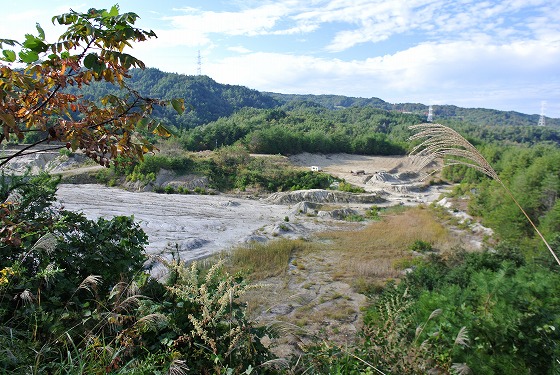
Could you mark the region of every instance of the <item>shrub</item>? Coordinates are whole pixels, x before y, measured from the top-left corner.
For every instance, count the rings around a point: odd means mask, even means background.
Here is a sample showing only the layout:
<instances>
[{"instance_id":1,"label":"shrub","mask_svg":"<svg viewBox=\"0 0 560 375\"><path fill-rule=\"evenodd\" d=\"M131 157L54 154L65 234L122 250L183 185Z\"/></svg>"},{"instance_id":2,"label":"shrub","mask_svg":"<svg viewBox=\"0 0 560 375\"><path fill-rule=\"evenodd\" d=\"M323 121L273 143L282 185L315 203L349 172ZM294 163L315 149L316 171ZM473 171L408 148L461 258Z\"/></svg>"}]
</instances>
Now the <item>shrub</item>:
<instances>
[{"instance_id":1,"label":"shrub","mask_svg":"<svg viewBox=\"0 0 560 375\"><path fill-rule=\"evenodd\" d=\"M365 216L370 219L377 220L381 219L380 218L379 213L379 209L376 205L372 205L368 210L366 210Z\"/></svg>"},{"instance_id":2,"label":"shrub","mask_svg":"<svg viewBox=\"0 0 560 375\"><path fill-rule=\"evenodd\" d=\"M59 151L59 153L60 155L69 157L73 155L73 152L70 150L66 148L61 148Z\"/></svg>"},{"instance_id":3,"label":"shrub","mask_svg":"<svg viewBox=\"0 0 560 375\"><path fill-rule=\"evenodd\" d=\"M366 191L362 188L361 187L357 187L351 184L344 181L341 181L338 188L341 191L353 193L363 193Z\"/></svg>"},{"instance_id":4,"label":"shrub","mask_svg":"<svg viewBox=\"0 0 560 375\"><path fill-rule=\"evenodd\" d=\"M175 188L171 185L166 185L164 188L164 193L169 194L175 194L176 192Z\"/></svg>"},{"instance_id":5,"label":"shrub","mask_svg":"<svg viewBox=\"0 0 560 375\"><path fill-rule=\"evenodd\" d=\"M344 218L345 221L354 222L360 222L364 221L364 217L362 215L356 214L348 214L350 215L346 215Z\"/></svg>"},{"instance_id":6,"label":"shrub","mask_svg":"<svg viewBox=\"0 0 560 375\"><path fill-rule=\"evenodd\" d=\"M226 273L220 263L212 266L207 272L200 271L195 262L188 267L181 263L166 263L169 276L165 282L154 279L144 270L146 236L130 216L90 221L81 214L51 208L58 180L44 176L0 178L1 213L3 240L0 245L0 373L109 373L119 374L142 373L222 373L235 374L248 373L258 367L260 373L267 374L270 370L260 365L272 357L270 353L259 341L267 331L255 327L245 316L244 307L237 302L247 287L241 280Z\"/></svg>"},{"instance_id":7,"label":"shrub","mask_svg":"<svg viewBox=\"0 0 560 375\"><path fill-rule=\"evenodd\" d=\"M416 252L423 253L429 252L433 250L432 244L426 241L420 240L416 240L410 245L409 249Z\"/></svg>"}]
</instances>

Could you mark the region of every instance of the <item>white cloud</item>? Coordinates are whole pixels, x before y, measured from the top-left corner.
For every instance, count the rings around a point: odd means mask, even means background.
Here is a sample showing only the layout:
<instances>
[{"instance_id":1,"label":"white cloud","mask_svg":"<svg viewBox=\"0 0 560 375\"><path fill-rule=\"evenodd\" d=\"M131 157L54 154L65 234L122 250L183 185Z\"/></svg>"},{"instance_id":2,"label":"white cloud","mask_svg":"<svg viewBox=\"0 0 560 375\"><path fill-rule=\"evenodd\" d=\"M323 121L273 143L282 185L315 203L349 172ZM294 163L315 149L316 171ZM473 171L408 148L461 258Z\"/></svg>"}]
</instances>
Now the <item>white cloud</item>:
<instances>
[{"instance_id":1,"label":"white cloud","mask_svg":"<svg viewBox=\"0 0 560 375\"><path fill-rule=\"evenodd\" d=\"M234 46L226 48L230 51L239 53L244 54L252 52L251 50L246 48L242 46Z\"/></svg>"},{"instance_id":2,"label":"white cloud","mask_svg":"<svg viewBox=\"0 0 560 375\"><path fill-rule=\"evenodd\" d=\"M177 16L167 17L174 29L184 30L189 32L209 34L210 33L222 33L228 35L245 35L252 36L266 33L273 28L278 19L285 13L285 7L280 4L268 4L262 6L237 12L226 12L200 11L193 8L186 8L179 10L187 14Z\"/></svg>"},{"instance_id":3,"label":"white cloud","mask_svg":"<svg viewBox=\"0 0 560 375\"><path fill-rule=\"evenodd\" d=\"M558 19L560 11L560 5L552 5L546 0L521 1L513 0L497 2L468 0L452 2L440 0L395 0L391 1L379 0L375 1L334 0L326 2L321 7L308 11L303 11L292 18L297 21L318 26L325 23L346 23L345 27L338 31L326 49L332 52L340 52L359 44L370 42L374 43L386 40L397 34L428 32L434 40L453 40L470 39L484 35L493 38L499 37L508 41L520 38L528 39L546 31L549 35L552 30L558 30ZM533 16L527 21L522 11L529 11L541 16ZM506 16L511 18L511 22L506 21Z\"/></svg>"},{"instance_id":4,"label":"white cloud","mask_svg":"<svg viewBox=\"0 0 560 375\"><path fill-rule=\"evenodd\" d=\"M202 72L223 83L234 83L265 91L301 93L324 93L371 97L376 96L389 101L418 101L426 103L448 103L470 106L477 103L484 107L506 103L536 102L534 113L540 111L540 101L548 100L547 114L560 114L560 74L556 66L560 58L560 2L547 0L317 0L289 0L243 1L233 1L236 11L205 11L201 2L200 8L186 7L169 11L163 3L145 11L148 17L142 19L142 27L155 30L159 38L135 45L132 53L147 64L165 71L193 74L197 71L197 49L203 54ZM34 32L34 22L39 20L49 36L59 36L61 28L51 33L50 18L52 14L67 12L71 8L81 11L87 10L87 5L65 6L63 10L45 13L44 8L26 6L27 12L6 13L0 26L0 37L22 38L24 32ZM158 18L152 13L154 9L167 16ZM391 52L382 52L387 45L391 45Z\"/></svg>"},{"instance_id":5,"label":"white cloud","mask_svg":"<svg viewBox=\"0 0 560 375\"><path fill-rule=\"evenodd\" d=\"M503 103L507 101L522 101L524 96L530 96L536 102L560 95L560 85L546 77L556 73L556 62L560 60L560 49L538 42L522 42L505 45L480 45L469 41L441 44L427 43L390 55L352 61L270 53L253 53L224 59L206 67L205 72L219 82L243 85L260 90L288 93L338 94L365 97L375 96L391 102L416 101L427 103L435 101L440 103L470 106L491 107L510 110L516 107L507 108ZM538 53L540 62L535 63L535 57Z\"/></svg>"}]
</instances>

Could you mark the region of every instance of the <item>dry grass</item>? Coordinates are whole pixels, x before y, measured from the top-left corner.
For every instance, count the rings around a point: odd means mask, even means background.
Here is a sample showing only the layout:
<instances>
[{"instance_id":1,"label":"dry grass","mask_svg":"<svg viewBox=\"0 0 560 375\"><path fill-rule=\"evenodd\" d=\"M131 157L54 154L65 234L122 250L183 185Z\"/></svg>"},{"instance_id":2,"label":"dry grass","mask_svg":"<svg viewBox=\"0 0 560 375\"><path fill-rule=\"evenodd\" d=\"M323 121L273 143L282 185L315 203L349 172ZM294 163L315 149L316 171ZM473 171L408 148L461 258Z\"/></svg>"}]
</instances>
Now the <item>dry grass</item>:
<instances>
[{"instance_id":1,"label":"dry grass","mask_svg":"<svg viewBox=\"0 0 560 375\"><path fill-rule=\"evenodd\" d=\"M285 274L288 269L289 263L295 252L307 251L311 248L311 244L302 240L281 239L263 244L255 243L235 248L229 253L227 266L230 272L235 273L240 272L250 280L254 281Z\"/></svg>"},{"instance_id":2,"label":"dry grass","mask_svg":"<svg viewBox=\"0 0 560 375\"><path fill-rule=\"evenodd\" d=\"M464 165L475 169L485 174L499 183L507 194L521 211L547 248L559 266L560 264L560 259L529 216L510 191L501 180L496 172L479 151L469 142L457 132L450 128L440 124L428 123L410 126L409 128L417 132L408 139L412 141L421 140L421 142L412 150L411 154L420 164L420 168L424 167L437 159L443 159L444 163L442 168L451 165Z\"/></svg>"},{"instance_id":3,"label":"dry grass","mask_svg":"<svg viewBox=\"0 0 560 375\"><path fill-rule=\"evenodd\" d=\"M340 257L333 275L334 279L382 279L399 277L402 268L396 266L403 259L413 258L408 248L414 241L419 240L430 242L437 251L447 251L456 244L449 232L437 219L435 214L429 209L417 207L398 214L384 216L382 221L373 223L358 231L344 231L325 233L321 237L328 237L332 242L331 251L338 253Z\"/></svg>"}]
</instances>

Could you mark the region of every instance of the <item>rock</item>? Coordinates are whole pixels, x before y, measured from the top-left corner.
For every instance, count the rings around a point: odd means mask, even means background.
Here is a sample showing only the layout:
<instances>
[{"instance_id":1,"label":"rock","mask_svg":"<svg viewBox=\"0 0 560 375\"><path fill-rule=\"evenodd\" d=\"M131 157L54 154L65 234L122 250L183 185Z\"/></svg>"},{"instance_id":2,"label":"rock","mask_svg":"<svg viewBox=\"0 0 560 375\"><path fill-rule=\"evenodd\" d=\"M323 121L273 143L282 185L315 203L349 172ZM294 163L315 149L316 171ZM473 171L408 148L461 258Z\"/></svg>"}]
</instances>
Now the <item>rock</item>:
<instances>
[{"instance_id":1,"label":"rock","mask_svg":"<svg viewBox=\"0 0 560 375\"><path fill-rule=\"evenodd\" d=\"M202 247L210 241L200 238L189 238L179 244L179 246L178 250L181 251L187 251L197 249Z\"/></svg>"},{"instance_id":2,"label":"rock","mask_svg":"<svg viewBox=\"0 0 560 375\"><path fill-rule=\"evenodd\" d=\"M282 305L277 305L272 307L269 311L270 311L270 313L277 315L286 315L292 312L294 308L293 307L293 306L285 304L280 304Z\"/></svg>"},{"instance_id":3,"label":"rock","mask_svg":"<svg viewBox=\"0 0 560 375\"><path fill-rule=\"evenodd\" d=\"M168 170L162 169L157 173L156 179L154 183L157 186L162 186L172 180L176 175L174 172Z\"/></svg>"},{"instance_id":4,"label":"rock","mask_svg":"<svg viewBox=\"0 0 560 375\"><path fill-rule=\"evenodd\" d=\"M219 202L219 206L226 207L236 207L240 205L240 202L230 201L229 200L224 202Z\"/></svg>"},{"instance_id":5,"label":"rock","mask_svg":"<svg viewBox=\"0 0 560 375\"><path fill-rule=\"evenodd\" d=\"M353 215L358 215L358 213L356 210L349 208L344 208L342 209L335 209L331 211L320 211L317 216L322 217L329 217L338 220L343 220L347 217Z\"/></svg>"},{"instance_id":6,"label":"rock","mask_svg":"<svg viewBox=\"0 0 560 375\"><path fill-rule=\"evenodd\" d=\"M452 203L447 200L447 198L444 198L437 202L437 205L444 207L449 209L450 208L452 207Z\"/></svg>"},{"instance_id":7,"label":"rock","mask_svg":"<svg viewBox=\"0 0 560 375\"><path fill-rule=\"evenodd\" d=\"M320 206L320 205L315 203L304 201L296 204L292 212L296 215L299 214L305 214L316 215Z\"/></svg>"},{"instance_id":8,"label":"rock","mask_svg":"<svg viewBox=\"0 0 560 375\"><path fill-rule=\"evenodd\" d=\"M272 230L272 234L273 236L277 236L284 233L294 231L294 228L291 224L283 222L284 223L275 224Z\"/></svg>"},{"instance_id":9,"label":"rock","mask_svg":"<svg viewBox=\"0 0 560 375\"><path fill-rule=\"evenodd\" d=\"M312 189L310 190L301 190L289 192L279 192L271 194L266 200L271 203L278 204L295 204L300 202L325 203L352 203L375 204L385 202L385 199L376 193L356 194L346 192L317 189Z\"/></svg>"},{"instance_id":10,"label":"rock","mask_svg":"<svg viewBox=\"0 0 560 375\"><path fill-rule=\"evenodd\" d=\"M252 242L263 243L267 242L268 240L268 238L264 236L258 235L250 235L245 237L240 240L241 243L246 243L248 244Z\"/></svg>"}]
</instances>

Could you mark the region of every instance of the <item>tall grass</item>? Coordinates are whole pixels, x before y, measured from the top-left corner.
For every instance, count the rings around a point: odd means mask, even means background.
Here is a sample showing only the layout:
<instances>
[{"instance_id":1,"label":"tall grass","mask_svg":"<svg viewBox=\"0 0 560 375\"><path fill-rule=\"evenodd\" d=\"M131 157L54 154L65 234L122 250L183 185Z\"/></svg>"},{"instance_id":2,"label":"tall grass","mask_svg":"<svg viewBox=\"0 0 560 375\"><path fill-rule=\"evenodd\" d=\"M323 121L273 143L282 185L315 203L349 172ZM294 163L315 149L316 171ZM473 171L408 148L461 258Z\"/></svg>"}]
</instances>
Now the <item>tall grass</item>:
<instances>
[{"instance_id":1,"label":"tall grass","mask_svg":"<svg viewBox=\"0 0 560 375\"><path fill-rule=\"evenodd\" d=\"M311 245L303 240L297 240L282 239L274 241L268 242L264 244L255 242L247 245L235 248L230 253L228 267L230 267L230 272L241 272L251 280L261 280L268 277L279 276L285 273L288 269L290 260L296 251L308 249Z\"/></svg>"},{"instance_id":2,"label":"tall grass","mask_svg":"<svg viewBox=\"0 0 560 375\"><path fill-rule=\"evenodd\" d=\"M401 270L397 266L403 258L412 260L412 253L408 250L415 241L420 240L430 243L436 250L445 251L459 243L437 219L435 214L429 209L417 207L396 214L384 215L382 221L372 223L361 230L327 232L320 235L333 241L332 250L340 254L340 261L336 264L335 277L340 278L356 279L362 277L368 279L382 279L400 276Z\"/></svg>"},{"instance_id":3,"label":"tall grass","mask_svg":"<svg viewBox=\"0 0 560 375\"><path fill-rule=\"evenodd\" d=\"M497 173L476 148L455 130L440 124L430 123L425 123L408 127L416 133L408 139L414 141L421 141L418 145L414 147L410 154L413 157L419 162L421 168L438 159L443 159L444 163L442 168L453 165L462 165L473 168L483 173L498 182L507 194L521 211L547 248L559 266L560 260L547 241L529 216L511 192L499 177Z\"/></svg>"}]
</instances>

